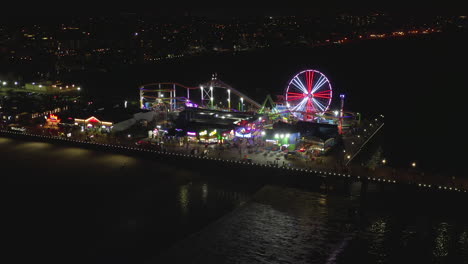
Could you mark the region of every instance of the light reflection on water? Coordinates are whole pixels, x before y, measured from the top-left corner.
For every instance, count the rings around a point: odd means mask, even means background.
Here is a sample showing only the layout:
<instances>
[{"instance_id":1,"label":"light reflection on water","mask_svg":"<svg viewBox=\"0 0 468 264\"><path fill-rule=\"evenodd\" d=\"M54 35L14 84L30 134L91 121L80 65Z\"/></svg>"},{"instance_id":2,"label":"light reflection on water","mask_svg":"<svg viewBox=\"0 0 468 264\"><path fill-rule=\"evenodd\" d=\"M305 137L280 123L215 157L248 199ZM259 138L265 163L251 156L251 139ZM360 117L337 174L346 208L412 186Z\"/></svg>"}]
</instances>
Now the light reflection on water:
<instances>
[{"instance_id":1,"label":"light reflection on water","mask_svg":"<svg viewBox=\"0 0 468 264\"><path fill-rule=\"evenodd\" d=\"M182 213L185 215L188 213L189 203L189 190L188 185L182 185L181 187L180 185L179 196L179 200Z\"/></svg>"},{"instance_id":2,"label":"light reflection on water","mask_svg":"<svg viewBox=\"0 0 468 264\"><path fill-rule=\"evenodd\" d=\"M370 234L371 234L369 238L370 240L369 250L369 254L375 255L376 259L381 260L385 260L387 255L385 244L385 241L387 238L386 234L387 230L386 231L387 224L385 220L386 219L380 218L382 219L377 219L370 225L369 230Z\"/></svg>"},{"instance_id":3,"label":"light reflection on water","mask_svg":"<svg viewBox=\"0 0 468 264\"><path fill-rule=\"evenodd\" d=\"M52 148L52 145L48 143L38 142L23 142L25 143L18 144L15 146L15 150L20 151L34 152L41 151L45 151L50 148Z\"/></svg>"},{"instance_id":4,"label":"light reflection on water","mask_svg":"<svg viewBox=\"0 0 468 264\"><path fill-rule=\"evenodd\" d=\"M448 223L442 222L444 223L441 223L437 226L435 231L436 233L435 243L435 247L433 253L435 257L445 257L447 256L449 252L448 247L449 249L449 239L450 241L449 235L449 231L450 225L449 227Z\"/></svg>"},{"instance_id":5,"label":"light reflection on water","mask_svg":"<svg viewBox=\"0 0 468 264\"><path fill-rule=\"evenodd\" d=\"M208 186L205 182L202 186L202 198L204 205L206 205L208 196Z\"/></svg>"},{"instance_id":6,"label":"light reflection on water","mask_svg":"<svg viewBox=\"0 0 468 264\"><path fill-rule=\"evenodd\" d=\"M6 144L14 142L13 139L8 138L0 137L0 144Z\"/></svg>"}]
</instances>

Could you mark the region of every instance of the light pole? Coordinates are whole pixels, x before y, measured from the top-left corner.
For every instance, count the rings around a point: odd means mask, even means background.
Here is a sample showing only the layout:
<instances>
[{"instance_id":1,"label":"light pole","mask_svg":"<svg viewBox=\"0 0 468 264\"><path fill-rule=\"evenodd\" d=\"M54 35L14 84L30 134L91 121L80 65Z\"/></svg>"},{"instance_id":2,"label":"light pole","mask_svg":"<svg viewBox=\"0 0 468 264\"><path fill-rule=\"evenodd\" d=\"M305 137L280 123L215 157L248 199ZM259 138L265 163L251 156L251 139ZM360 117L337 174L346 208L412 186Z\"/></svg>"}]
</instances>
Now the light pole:
<instances>
[{"instance_id":1,"label":"light pole","mask_svg":"<svg viewBox=\"0 0 468 264\"><path fill-rule=\"evenodd\" d=\"M204 101L203 103L204 97L204 93L203 86L200 86L201 94L201 105L204 105Z\"/></svg>"},{"instance_id":2,"label":"light pole","mask_svg":"<svg viewBox=\"0 0 468 264\"><path fill-rule=\"evenodd\" d=\"M341 104L340 112L339 115L340 113L339 126L339 133L342 134L343 134L343 128L342 130L343 124L343 119L344 103L345 96L344 94L340 94Z\"/></svg>"},{"instance_id":3,"label":"light pole","mask_svg":"<svg viewBox=\"0 0 468 264\"><path fill-rule=\"evenodd\" d=\"M213 93L213 88L214 87L210 86L210 90L211 94L210 99L211 103L211 107L213 110L213 100L214 102Z\"/></svg>"},{"instance_id":4,"label":"light pole","mask_svg":"<svg viewBox=\"0 0 468 264\"><path fill-rule=\"evenodd\" d=\"M230 89L226 90L228 91L228 100L227 98L228 103L228 107L229 111L231 108L231 103L230 105L231 101L230 98L231 100L230 93Z\"/></svg>"}]
</instances>

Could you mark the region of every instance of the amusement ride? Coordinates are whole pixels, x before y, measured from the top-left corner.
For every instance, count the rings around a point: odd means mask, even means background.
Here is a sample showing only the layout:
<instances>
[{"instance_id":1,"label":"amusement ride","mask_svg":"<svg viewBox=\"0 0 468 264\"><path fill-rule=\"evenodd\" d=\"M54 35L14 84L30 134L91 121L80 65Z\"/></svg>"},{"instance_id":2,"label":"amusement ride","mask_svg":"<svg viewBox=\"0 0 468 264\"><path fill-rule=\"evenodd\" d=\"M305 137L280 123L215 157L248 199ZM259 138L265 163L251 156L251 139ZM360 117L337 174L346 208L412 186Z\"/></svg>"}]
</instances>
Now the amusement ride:
<instances>
[{"instance_id":1,"label":"amusement ride","mask_svg":"<svg viewBox=\"0 0 468 264\"><path fill-rule=\"evenodd\" d=\"M280 118L290 121L323 122L338 124L340 133L343 127L343 120L347 118L357 119L353 112L343 112L345 95L340 94L341 105L340 110L330 111L330 106L332 101L333 89L329 79L318 70L310 69L297 73L289 82L284 91L284 95L278 96L279 100L275 102L269 94L262 105L231 86L218 79L216 74L213 74L211 80L198 86L188 86L172 82L151 83L140 86L140 109L172 111L181 111L188 107L192 107L233 112L248 112L254 114L269 115L271 120ZM266 107L267 103L271 106Z\"/></svg>"}]
</instances>

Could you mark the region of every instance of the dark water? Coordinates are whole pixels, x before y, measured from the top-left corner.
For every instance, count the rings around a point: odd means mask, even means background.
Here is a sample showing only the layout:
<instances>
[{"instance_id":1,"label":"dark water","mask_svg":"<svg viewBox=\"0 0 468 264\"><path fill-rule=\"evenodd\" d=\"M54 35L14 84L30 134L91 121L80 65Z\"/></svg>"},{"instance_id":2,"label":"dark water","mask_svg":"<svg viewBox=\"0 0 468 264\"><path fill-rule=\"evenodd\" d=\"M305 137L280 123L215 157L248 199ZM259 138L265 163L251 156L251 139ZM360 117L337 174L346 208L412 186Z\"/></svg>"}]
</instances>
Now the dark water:
<instances>
[{"instance_id":1,"label":"dark water","mask_svg":"<svg viewBox=\"0 0 468 264\"><path fill-rule=\"evenodd\" d=\"M81 81L88 91L102 99L123 96L138 97L137 87L143 83L173 81L195 86L208 80L213 72L217 72L220 79L242 91L261 103L269 92L273 95L282 94L291 77L299 71L311 68L320 70L331 80L335 95L342 93L347 95L345 109L363 113L363 119L383 114L386 118L384 149L388 164L401 167L408 167L414 160L423 170L443 172L448 175L464 176L468 174L467 167L463 165L463 156L457 154L462 137L460 133L465 111L463 89L468 86L468 80L465 75L468 58L468 33L441 33L410 38L375 40L330 47L274 49L236 54L215 55L175 60L155 65L129 66L115 68L106 73L74 73L70 76ZM331 107L336 108L339 103L337 95Z\"/></svg>"},{"instance_id":2,"label":"dark water","mask_svg":"<svg viewBox=\"0 0 468 264\"><path fill-rule=\"evenodd\" d=\"M138 159L124 155L108 154L70 147L60 147L45 143L19 141L0 137L0 156L2 175L8 184L4 191L6 202L2 215L7 220L4 229L9 233L5 238L9 245L8 249L19 264L34 261L59 263L140 263L150 258L179 239L201 228L247 201L251 194L258 188L254 184L247 186L228 180L223 182L214 180L209 182L198 178L199 173L171 164Z\"/></svg>"},{"instance_id":3,"label":"dark water","mask_svg":"<svg viewBox=\"0 0 468 264\"><path fill-rule=\"evenodd\" d=\"M177 263L467 263L468 245L467 235L468 229L465 220L453 218L458 215L447 211L434 212L428 208L415 210L416 203L406 206L390 205L382 200L364 207L362 201L353 196L345 197L305 191L301 189L275 186L266 186L259 191L247 205L238 209L202 231L177 244L172 250L155 259L157 263L164 263L173 260ZM349 208L359 208L364 211L356 215L349 215Z\"/></svg>"},{"instance_id":4,"label":"dark water","mask_svg":"<svg viewBox=\"0 0 468 264\"><path fill-rule=\"evenodd\" d=\"M0 138L0 156L2 175L7 182L3 189L5 200L2 215L6 222L3 226L6 253L13 263L39 262L57 263L302 263L468 263L468 219L464 214L466 200L455 200L440 195L420 193L416 195L396 191L381 193L378 188L371 187L366 195L361 198L358 184L349 185L346 192L322 193L312 185L300 182L279 184L255 181L254 171L219 167L203 167L197 170L189 169L193 165L174 162L163 162L56 145Z\"/></svg>"}]
</instances>

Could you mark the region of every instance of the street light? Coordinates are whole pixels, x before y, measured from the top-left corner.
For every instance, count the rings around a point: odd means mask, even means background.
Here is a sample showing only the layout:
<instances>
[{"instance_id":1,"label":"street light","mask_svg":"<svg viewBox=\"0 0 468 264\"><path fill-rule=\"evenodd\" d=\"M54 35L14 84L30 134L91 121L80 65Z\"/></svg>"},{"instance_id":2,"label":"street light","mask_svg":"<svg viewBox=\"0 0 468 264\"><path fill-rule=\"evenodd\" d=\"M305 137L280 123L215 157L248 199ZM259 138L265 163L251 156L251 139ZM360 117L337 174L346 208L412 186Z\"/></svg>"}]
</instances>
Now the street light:
<instances>
[{"instance_id":1,"label":"street light","mask_svg":"<svg viewBox=\"0 0 468 264\"><path fill-rule=\"evenodd\" d=\"M414 169L416 166L416 162L414 162L411 164Z\"/></svg>"},{"instance_id":2,"label":"street light","mask_svg":"<svg viewBox=\"0 0 468 264\"><path fill-rule=\"evenodd\" d=\"M351 156L349 155L347 155L347 159L351 159Z\"/></svg>"},{"instance_id":3,"label":"street light","mask_svg":"<svg viewBox=\"0 0 468 264\"><path fill-rule=\"evenodd\" d=\"M386 159L383 159L382 162L385 166L386 163Z\"/></svg>"}]
</instances>

